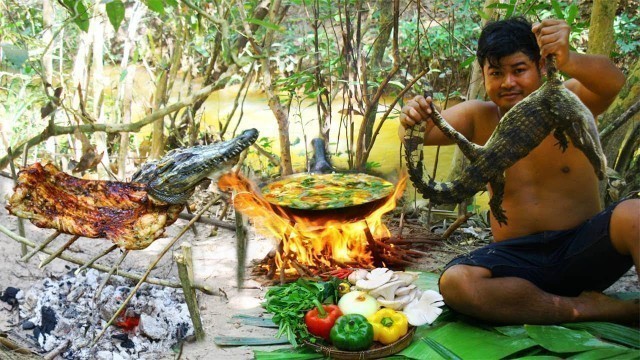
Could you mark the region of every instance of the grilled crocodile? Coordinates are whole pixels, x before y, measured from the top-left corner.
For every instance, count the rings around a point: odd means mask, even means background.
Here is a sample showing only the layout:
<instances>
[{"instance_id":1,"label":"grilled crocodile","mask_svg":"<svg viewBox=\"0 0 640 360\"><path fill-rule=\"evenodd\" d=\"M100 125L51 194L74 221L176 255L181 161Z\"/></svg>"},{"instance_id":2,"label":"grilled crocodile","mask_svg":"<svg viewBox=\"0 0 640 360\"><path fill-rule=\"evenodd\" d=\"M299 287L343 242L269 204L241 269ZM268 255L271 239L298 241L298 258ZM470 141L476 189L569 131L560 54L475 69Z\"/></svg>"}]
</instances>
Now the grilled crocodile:
<instances>
[{"instance_id":1,"label":"grilled crocodile","mask_svg":"<svg viewBox=\"0 0 640 360\"><path fill-rule=\"evenodd\" d=\"M584 153L592 165L598 178L603 179L606 171L606 164L597 133L593 116L589 110L574 93L566 89L556 68L554 57L548 57L546 62L547 80L542 86L517 104L504 115L492 135L483 147L469 141L447 123L432 105L432 121L444 134L455 142L470 162L459 177L449 182L437 182L432 179L424 180L422 150L424 139L425 123L420 123L408 130L404 140L405 144L405 153L409 175L418 192L435 204L458 203L480 191L484 191L488 182L491 186L493 193L489 203L490 208L497 221L502 224L507 224L507 217L501 206L504 194L505 180L504 171L531 152L552 132L563 152L568 148L570 138L573 145Z\"/></svg>"},{"instance_id":2,"label":"grilled crocodile","mask_svg":"<svg viewBox=\"0 0 640 360\"><path fill-rule=\"evenodd\" d=\"M144 249L164 233L164 228L174 223L194 189L205 177L218 176L235 164L241 152L255 142L259 133L251 128L234 139L209 145L173 150L157 162L146 163L133 177L133 182L124 182L80 179L60 171L52 164L43 165L36 163L21 170L14 191L6 207L10 214L28 219L37 227L52 228L64 233L92 238L107 238L122 248L132 250Z\"/></svg>"}]
</instances>

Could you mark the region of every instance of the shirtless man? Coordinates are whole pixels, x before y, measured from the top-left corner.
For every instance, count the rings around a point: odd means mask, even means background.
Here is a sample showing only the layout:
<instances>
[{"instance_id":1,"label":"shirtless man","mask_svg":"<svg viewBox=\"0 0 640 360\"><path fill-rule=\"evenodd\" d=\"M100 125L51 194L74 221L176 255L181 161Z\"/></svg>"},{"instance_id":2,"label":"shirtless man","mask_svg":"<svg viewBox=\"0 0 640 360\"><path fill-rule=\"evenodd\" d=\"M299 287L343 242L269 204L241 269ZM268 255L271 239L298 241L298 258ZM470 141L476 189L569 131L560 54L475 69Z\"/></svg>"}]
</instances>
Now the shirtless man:
<instances>
[{"instance_id":1,"label":"shirtless man","mask_svg":"<svg viewBox=\"0 0 640 360\"><path fill-rule=\"evenodd\" d=\"M640 198L623 201L603 210L599 199L598 180L591 165L583 153L571 145L565 152L561 151L554 136L549 135L536 149L505 171L506 185L502 205L508 217L508 225L501 225L491 216L491 225L494 242L469 254L456 258L448 264L440 279L440 290L447 305L457 311L490 322L507 323L549 324L577 321L639 322L640 308L637 301L620 301L601 293L633 265L640 270ZM490 101L469 100L443 111L442 115L450 124L472 142L485 145L504 113L541 85L544 59L548 54L555 54L558 69L572 78L564 85L577 95L596 117L608 108L625 82L624 76L607 57L570 52L568 40L571 28L562 20L545 20L532 26L521 17L489 23L480 36L477 55ZM425 135L425 145L444 145L453 143L434 126L430 118L430 98L416 96L402 108L400 134L402 139L404 129L422 121L429 121Z\"/></svg>"}]
</instances>

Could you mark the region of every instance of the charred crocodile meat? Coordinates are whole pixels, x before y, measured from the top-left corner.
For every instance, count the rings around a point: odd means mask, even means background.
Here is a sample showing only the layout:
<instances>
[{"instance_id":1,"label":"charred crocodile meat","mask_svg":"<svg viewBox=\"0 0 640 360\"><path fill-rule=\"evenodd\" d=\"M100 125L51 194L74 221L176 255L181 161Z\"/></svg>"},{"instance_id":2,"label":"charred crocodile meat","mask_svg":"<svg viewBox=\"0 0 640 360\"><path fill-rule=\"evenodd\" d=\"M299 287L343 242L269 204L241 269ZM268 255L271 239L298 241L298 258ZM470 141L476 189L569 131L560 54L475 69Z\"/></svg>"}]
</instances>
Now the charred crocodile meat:
<instances>
[{"instance_id":1,"label":"charred crocodile meat","mask_svg":"<svg viewBox=\"0 0 640 360\"><path fill-rule=\"evenodd\" d=\"M22 169L18 175L17 183L6 207L10 214L28 219L38 227L55 229L63 233L93 238L106 238L123 249L132 250L144 249L163 234L165 228L175 222L195 187L206 177L217 176L222 172L228 171L237 161L241 152L254 143L259 135L256 129L250 129L233 139L208 145L174 150L168 153L159 161L147 163L134 175L132 182L126 182L80 179L60 171L51 163L44 165L37 163Z\"/></svg>"},{"instance_id":2,"label":"charred crocodile meat","mask_svg":"<svg viewBox=\"0 0 640 360\"><path fill-rule=\"evenodd\" d=\"M504 171L535 149L552 132L563 152L567 150L570 138L573 145L584 153L592 165L598 178L603 179L606 171L606 164L595 126L593 115L577 96L565 87L557 70L554 57L548 57L546 62L547 80L543 85L513 107L503 116L492 135L483 147L469 141L447 123L432 105L432 121L444 134L455 142L470 162L459 177L449 182L437 182L430 178L425 182L423 175L423 159L422 148L424 140L425 123L420 123L408 130L404 140L409 175L416 188L423 196L435 204L458 203L480 191L484 191L488 182L491 186L493 193L489 203L491 211L499 223L507 225L507 217L501 206L504 194L505 182Z\"/></svg>"}]
</instances>

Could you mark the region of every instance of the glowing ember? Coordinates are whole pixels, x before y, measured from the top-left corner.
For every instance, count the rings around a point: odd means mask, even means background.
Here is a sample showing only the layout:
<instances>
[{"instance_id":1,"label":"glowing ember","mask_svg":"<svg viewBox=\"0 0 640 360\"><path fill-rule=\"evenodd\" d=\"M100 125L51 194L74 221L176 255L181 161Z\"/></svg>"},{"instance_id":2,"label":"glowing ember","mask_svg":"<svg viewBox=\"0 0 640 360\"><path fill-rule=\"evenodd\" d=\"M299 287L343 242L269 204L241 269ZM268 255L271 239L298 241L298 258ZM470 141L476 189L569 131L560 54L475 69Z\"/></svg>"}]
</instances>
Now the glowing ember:
<instances>
[{"instance_id":1,"label":"glowing ember","mask_svg":"<svg viewBox=\"0 0 640 360\"><path fill-rule=\"evenodd\" d=\"M140 321L140 317L136 315L135 316L131 316L123 315L125 316L121 316L116 320L115 325L121 328L126 331L132 331L138 326Z\"/></svg>"},{"instance_id":2,"label":"glowing ember","mask_svg":"<svg viewBox=\"0 0 640 360\"><path fill-rule=\"evenodd\" d=\"M339 211L310 211L305 213L314 216L301 216L284 208L269 203L262 196L257 186L244 177L229 173L220 178L218 185L224 191L232 190L236 194L234 198L234 206L236 210L253 220L257 230L278 240L278 251L275 258L275 264L279 272L282 267L288 275L297 275L301 268L309 271L315 275L335 269L353 267L365 268L374 266L375 251L388 251L393 245L386 245L380 250L374 242L390 238L390 233L382 221L382 216L395 208L397 199L402 195L406 182L406 175L400 179L393 194L377 208L357 220L343 221Z\"/></svg>"}]
</instances>

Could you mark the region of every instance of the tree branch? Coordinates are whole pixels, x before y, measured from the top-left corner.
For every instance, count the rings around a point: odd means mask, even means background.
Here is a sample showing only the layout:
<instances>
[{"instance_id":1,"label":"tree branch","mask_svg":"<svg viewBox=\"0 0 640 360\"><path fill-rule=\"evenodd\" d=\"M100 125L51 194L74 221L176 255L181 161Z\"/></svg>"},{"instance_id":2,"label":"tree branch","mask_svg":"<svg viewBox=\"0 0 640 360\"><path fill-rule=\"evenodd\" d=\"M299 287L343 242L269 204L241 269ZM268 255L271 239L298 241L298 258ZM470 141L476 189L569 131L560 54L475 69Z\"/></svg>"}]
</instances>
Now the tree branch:
<instances>
[{"instance_id":1,"label":"tree branch","mask_svg":"<svg viewBox=\"0 0 640 360\"><path fill-rule=\"evenodd\" d=\"M0 169L4 169L8 164L12 160L24 152L25 147L29 148L42 142L51 137L59 135L71 134L78 130L84 133L103 132L109 133L130 132L137 132L144 126L151 123L156 120L192 104L202 98L207 96L218 88L219 84L215 83L195 92L189 97L185 99L158 110L136 122L127 124L86 124L74 126L63 126L51 125L47 127L39 134L13 147L11 155L0 158Z\"/></svg>"}]
</instances>

